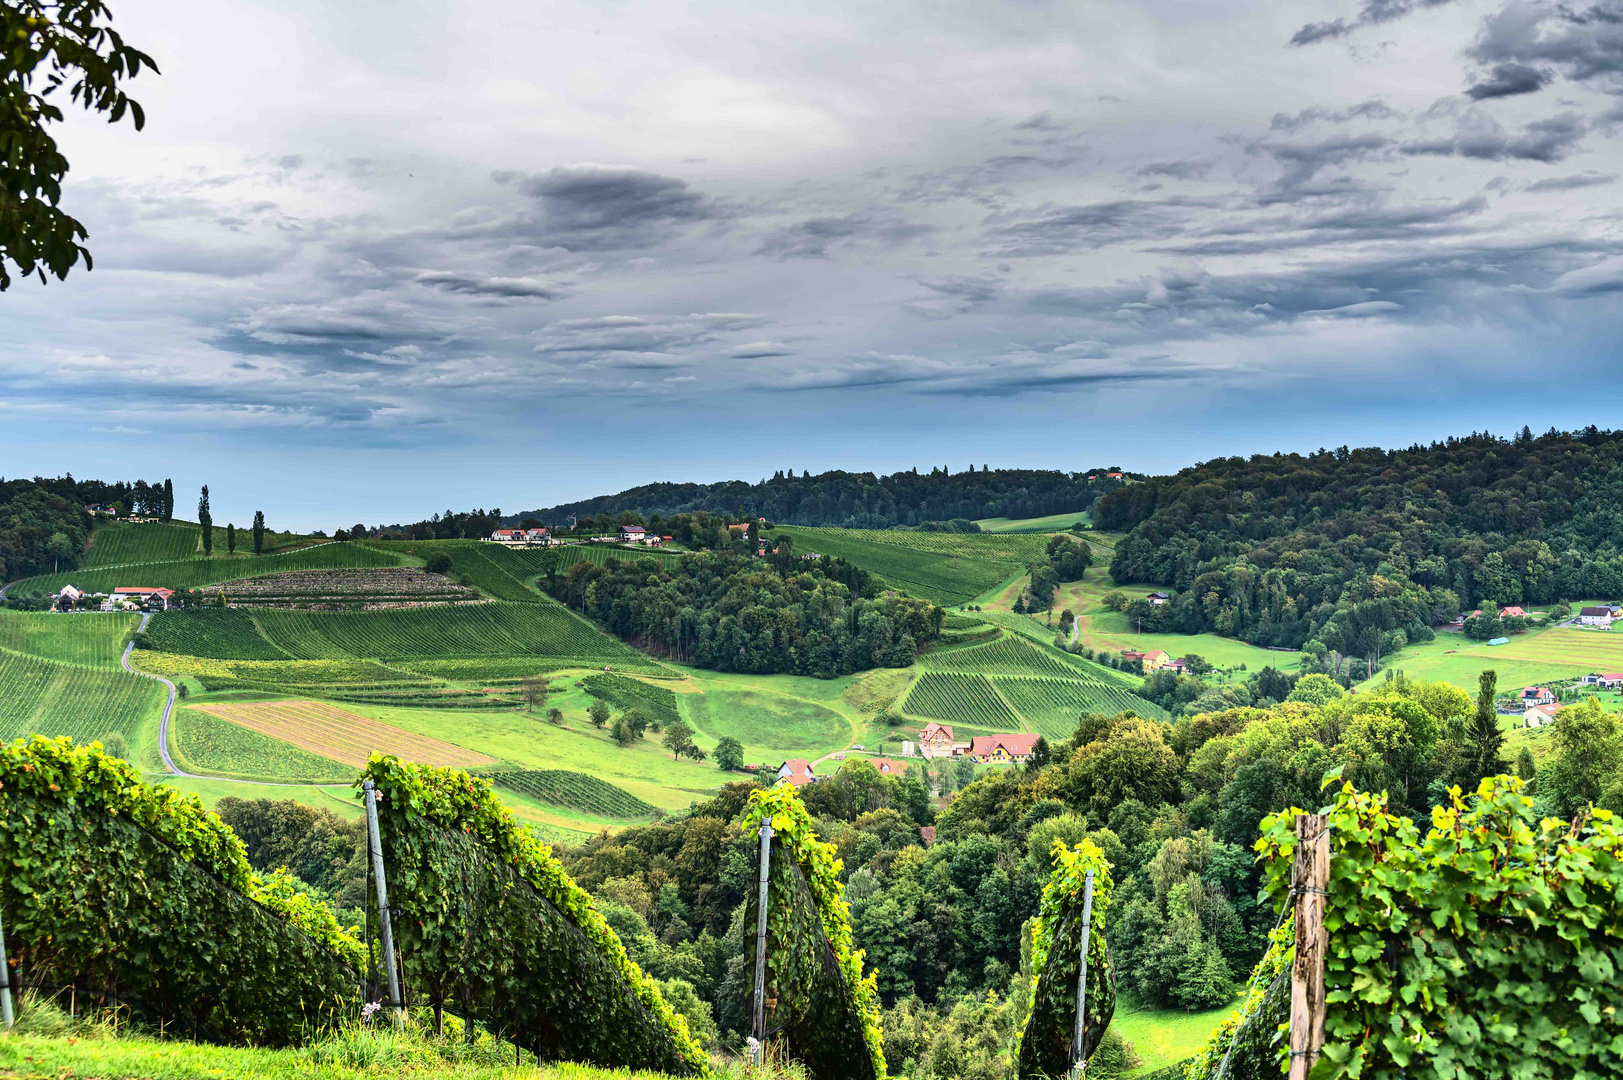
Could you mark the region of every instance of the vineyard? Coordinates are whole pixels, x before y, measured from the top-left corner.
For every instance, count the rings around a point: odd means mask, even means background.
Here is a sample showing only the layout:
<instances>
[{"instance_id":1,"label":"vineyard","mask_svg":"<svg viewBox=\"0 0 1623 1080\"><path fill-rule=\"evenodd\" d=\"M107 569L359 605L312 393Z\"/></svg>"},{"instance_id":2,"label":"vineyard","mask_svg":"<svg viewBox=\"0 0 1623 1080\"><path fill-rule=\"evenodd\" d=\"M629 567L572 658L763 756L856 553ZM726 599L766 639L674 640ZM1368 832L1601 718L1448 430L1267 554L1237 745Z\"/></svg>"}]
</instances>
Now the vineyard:
<instances>
[{"instance_id":1,"label":"vineyard","mask_svg":"<svg viewBox=\"0 0 1623 1080\"><path fill-rule=\"evenodd\" d=\"M514 601L533 602L540 599L539 593L531 587L534 580L546 571L546 551L539 549L517 549L480 540L440 540L436 541L368 541L368 546L392 554L403 554L415 560L425 560L436 553L444 553L452 563L445 576L454 581L469 584L492 598Z\"/></svg>"},{"instance_id":2,"label":"vineyard","mask_svg":"<svg viewBox=\"0 0 1623 1080\"><path fill-rule=\"evenodd\" d=\"M130 614L74 613L26 613L0 609L0 649L53 659L100 670L118 670L126 636L138 623L138 617Z\"/></svg>"},{"instance_id":3,"label":"vineyard","mask_svg":"<svg viewBox=\"0 0 1623 1080\"><path fill-rule=\"evenodd\" d=\"M201 709L179 709L172 724L171 751L176 762L184 771L250 778L266 777L289 781L344 783L353 779L354 770L334 760L304 750L250 728L223 719Z\"/></svg>"},{"instance_id":4,"label":"vineyard","mask_svg":"<svg viewBox=\"0 0 1623 1080\"><path fill-rule=\"evenodd\" d=\"M1004 730L1017 728L1021 722L985 676L978 674L927 671L923 674L910 690L903 707L909 714L950 722Z\"/></svg>"},{"instance_id":5,"label":"vineyard","mask_svg":"<svg viewBox=\"0 0 1623 1080\"><path fill-rule=\"evenodd\" d=\"M994 676L990 681L1027 723L1029 729L1045 735L1052 740L1070 738L1075 730L1079 717L1087 713L1110 715L1131 711L1141 716L1161 718L1165 715L1160 707L1118 686L1072 679L1033 678Z\"/></svg>"},{"instance_id":6,"label":"vineyard","mask_svg":"<svg viewBox=\"0 0 1623 1080\"><path fill-rule=\"evenodd\" d=\"M791 537L796 553L813 553L841 557L881 577L892 587L940 604L962 604L972 599L1043 558L1046 536L1038 534L961 534L887 530L853 530L830 528L780 527L770 535Z\"/></svg>"},{"instance_id":7,"label":"vineyard","mask_svg":"<svg viewBox=\"0 0 1623 1080\"><path fill-rule=\"evenodd\" d=\"M975 612L974 617L987 623L1018 634L1037 644L1045 653L1074 668L1084 677L1134 687L1140 684L1139 678L1070 654L1054 647L1053 640L1056 631L1049 629L1030 617L1006 612Z\"/></svg>"},{"instance_id":8,"label":"vineyard","mask_svg":"<svg viewBox=\"0 0 1623 1080\"><path fill-rule=\"evenodd\" d=\"M529 676L585 667L668 675L670 671L651 659L633 651L621 655L594 657L565 657L531 656L436 659L409 659L394 661L393 666L428 676L456 681L476 681L493 685L512 684Z\"/></svg>"},{"instance_id":9,"label":"vineyard","mask_svg":"<svg viewBox=\"0 0 1623 1080\"><path fill-rule=\"evenodd\" d=\"M984 674L1043 675L1064 679L1077 677L1078 672L1055 655L1016 637L1006 635L988 643L947 651L930 653L920 659L919 666L926 670L979 672Z\"/></svg>"},{"instance_id":10,"label":"vineyard","mask_svg":"<svg viewBox=\"0 0 1623 1080\"><path fill-rule=\"evenodd\" d=\"M185 559L116 567L94 567L25 579L13 586L12 591L17 596L54 594L68 583L93 593L106 592L123 585L159 586L191 589L246 577L260 576L288 570L405 565L410 560L398 554L348 542L338 542L297 549L283 554Z\"/></svg>"},{"instance_id":11,"label":"vineyard","mask_svg":"<svg viewBox=\"0 0 1623 1080\"><path fill-rule=\"evenodd\" d=\"M483 775L498 786L547 804L570 810L612 818L647 818L656 814L656 808L622 788L589 774L566 770L520 770L494 772Z\"/></svg>"},{"instance_id":12,"label":"vineyard","mask_svg":"<svg viewBox=\"0 0 1623 1080\"><path fill-rule=\"evenodd\" d=\"M296 607L316 610L358 608L366 609L435 604L477 602L482 598L476 590L415 567L391 567L292 571L229 582L220 588L229 606Z\"/></svg>"},{"instance_id":13,"label":"vineyard","mask_svg":"<svg viewBox=\"0 0 1623 1080\"><path fill-rule=\"evenodd\" d=\"M421 736L330 705L311 701L277 701L269 702L215 703L194 708L313 754L351 767L363 767L373 752L427 764L466 766L494 764L491 757L425 736Z\"/></svg>"},{"instance_id":14,"label":"vineyard","mask_svg":"<svg viewBox=\"0 0 1623 1080\"><path fill-rule=\"evenodd\" d=\"M567 574L571 567L581 562L588 562L603 566L610 558L630 562L645 558L652 558L662 565L670 565L681 558L681 554L649 548L630 549L623 547L605 544L579 544L550 549L546 554L558 574ZM545 562L541 572L545 573Z\"/></svg>"},{"instance_id":15,"label":"vineyard","mask_svg":"<svg viewBox=\"0 0 1623 1080\"><path fill-rule=\"evenodd\" d=\"M161 708L167 694L160 684L126 672L99 670L0 650L0 741L38 733L51 736L68 735L81 742L96 741L114 733L122 735L134 746L138 729L143 721Z\"/></svg>"},{"instance_id":16,"label":"vineyard","mask_svg":"<svg viewBox=\"0 0 1623 1080\"><path fill-rule=\"evenodd\" d=\"M651 720L657 719L662 725L673 723L680 719L674 692L665 687L654 686L636 679L610 674L593 674L584 680L587 693L620 710L638 709Z\"/></svg>"},{"instance_id":17,"label":"vineyard","mask_svg":"<svg viewBox=\"0 0 1623 1080\"><path fill-rule=\"evenodd\" d=\"M332 684L408 684L433 685L433 680L398 671L370 661L352 660L239 660L189 656L181 654L144 650L131 657L141 671L173 678L188 675L208 680L239 679L265 683L307 685Z\"/></svg>"},{"instance_id":18,"label":"vineyard","mask_svg":"<svg viewBox=\"0 0 1623 1080\"><path fill-rule=\"evenodd\" d=\"M200 532L197 526L169 523L112 523L99 525L92 533L82 566L91 567L191 559L200 549Z\"/></svg>"},{"instance_id":19,"label":"vineyard","mask_svg":"<svg viewBox=\"0 0 1623 1080\"><path fill-rule=\"evenodd\" d=\"M157 613L149 622L143 637L143 648L198 657L253 660L287 660L290 654L265 640L250 612L234 609L222 609L210 607L177 610Z\"/></svg>"}]
</instances>

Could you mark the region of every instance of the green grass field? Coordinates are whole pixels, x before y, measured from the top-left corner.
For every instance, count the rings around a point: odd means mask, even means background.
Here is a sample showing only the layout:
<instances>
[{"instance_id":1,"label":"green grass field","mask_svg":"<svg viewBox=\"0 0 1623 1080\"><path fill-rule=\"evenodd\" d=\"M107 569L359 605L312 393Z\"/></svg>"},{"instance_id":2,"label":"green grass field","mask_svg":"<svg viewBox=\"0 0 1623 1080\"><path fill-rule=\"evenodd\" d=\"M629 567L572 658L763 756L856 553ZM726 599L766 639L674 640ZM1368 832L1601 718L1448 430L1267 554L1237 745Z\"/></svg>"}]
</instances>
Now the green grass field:
<instances>
[{"instance_id":1,"label":"green grass field","mask_svg":"<svg viewBox=\"0 0 1623 1080\"><path fill-rule=\"evenodd\" d=\"M356 770L208 713L189 708L176 709L171 726L171 754L182 771L233 777L319 783L346 783L353 779Z\"/></svg>"},{"instance_id":2,"label":"green grass field","mask_svg":"<svg viewBox=\"0 0 1623 1080\"><path fill-rule=\"evenodd\" d=\"M1505 646L1489 646L1458 633L1440 632L1434 641L1411 646L1384 660L1386 667L1399 669L1412 678L1448 682L1474 695L1481 670L1495 669L1500 691L1542 683L1575 680L1590 672L1623 672L1623 633L1556 627L1517 634ZM1376 672L1377 680L1385 677L1383 672Z\"/></svg>"},{"instance_id":3,"label":"green grass field","mask_svg":"<svg viewBox=\"0 0 1623 1080\"><path fill-rule=\"evenodd\" d=\"M850 723L830 706L765 690L774 680L760 679L761 689L711 689L701 694L683 694L679 699L689 724L709 739L700 745L713 746L713 742L729 735L743 743L746 761L755 762L804 756L815 757L849 745L852 733Z\"/></svg>"},{"instance_id":4,"label":"green grass field","mask_svg":"<svg viewBox=\"0 0 1623 1080\"><path fill-rule=\"evenodd\" d=\"M52 659L100 670L118 670L126 636L138 625L139 616L125 613L29 613L0 609L0 649Z\"/></svg>"},{"instance_id":5,"label":"green grass field","mask_svg":"<svg viewBox=\"0 0 1623 1080\"><path fill-rule=\"evenodd\" d=\"M199 526L180 523L145 523L109 522L98 525L92 532L82 566L91 567L190 559L201 551Z\"/></svg>"},{"instance_id":6,"label":"green grass field","mask_svg":"<svg viewBox=\"0 0 1623 1080\"><path fill-rule=\"evenodd\" d=\"M1228 1006L1197 1012L1170 1010L1140 1009L1120 1001L1111 1025L1130 1043L1143 1061L1141 1072L1149 1072L1173 1064L1196 1053L1205 1045L1211 1033L1235 1006Z\"/></svg>"},{"instance_id":7,"label":"green grass field","mask_svg":"<svg viewBox=\"0 0 1623 1080\"><path fill-rule=\"evenodd\" d=\"M51 595L68 583L90 592L109 592L115 587L127 585L196 588L232 580L294 570L412 565L417 562L408 556L350 542L320 544L283 553L258 556L247 555L225 556L221 544L212 558L194 558L112 567L93 567L30 578L16 584L10 592L18 596Z\"/></svg>"},{"instance_id":8,"label":"green grass field","mask_svg":"<svg viewBox=\"0 0 1623 1080\"><path fill-rule=\"evenodd\" d=\"M994 518L981 519L976 522L984 533L1048 533L1068 531L1076 523L1091 523L1091 516L1086 510L1024 519Z\"/></svg>"},{"instance_id":9,"label":"green grass field","mask_svg":"<svg viewBox=\"0 0 1623 1080\"><path fill-rule=\"evenodd\" d=\"M790 536L796 552L839 556L884 578L890 586L939 604L966 603L1043 557L1046 537L1036 534L958 534L889 530L857 530L780 526L771 536Z\"/></svg>"}]
</instances>

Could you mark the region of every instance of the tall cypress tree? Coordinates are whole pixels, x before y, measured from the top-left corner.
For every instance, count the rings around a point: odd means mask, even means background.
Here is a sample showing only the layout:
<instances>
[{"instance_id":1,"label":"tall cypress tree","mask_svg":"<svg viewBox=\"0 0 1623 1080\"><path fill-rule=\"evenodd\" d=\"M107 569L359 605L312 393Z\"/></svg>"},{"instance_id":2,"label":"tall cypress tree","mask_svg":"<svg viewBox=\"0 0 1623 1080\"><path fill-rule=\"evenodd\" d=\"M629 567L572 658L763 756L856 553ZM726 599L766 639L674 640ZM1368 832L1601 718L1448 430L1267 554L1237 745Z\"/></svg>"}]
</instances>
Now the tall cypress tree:
<instances>
[{"instance_id":1,"label":"tall cypress tree","mask_svg":"<svg viewBox=\"0 0 1623 1080\"><path fill-rule=\"evenodd\" d=\"M1498 725L1495 699L1497 671L1490 669L1480 672L1477 706L1468 735L1470 773L1472 782L1503 772L1502 750L1504 739Z\"/></svg>"},{"instance_id":2,"label":"tall cypress tree","mask_svg":"<svg viewBox=\"0 0 1623 1080\"><path fill-rule=\"evenodd\" d=\"M228 555L234 554L236 543L236 537L234 523L228 523L226 530L226 535Z\"/></svg>"},{"instance_id":3,"label":"tall cypress tree","mask_svg":"<svg viewBox=\"0 0 1623 1080\"><path fill-rule=\"evenodd\" d=\"M262 511L256 511L252 523L252 538L253 554L258 555L263 554L263 549L265 529L265 519Z\"/></svg>"},{"instance_id":4,"label":"tall cypress tree","mask_svg":"<svg viewBox=\"0 0 1623 1080\"><path fill-rule=\"evenodd\" d=\"M175 502L172 479L165 479L163 486L163 499L162 518L166 523L173 520Z\"/></svg>"},{"instance_id":5,"label":"tall cypress tree","mask_svg":"<svg viewBox=\"0 0 1623 1080\"><path fill-rule=\"evenodd\" d=\"M212 519L209 500L209 490L207 485L202 485L198 507L198 521L201 527L203 549L206 557L211 556L212 550Z\"/></svg>"}]
</instances>

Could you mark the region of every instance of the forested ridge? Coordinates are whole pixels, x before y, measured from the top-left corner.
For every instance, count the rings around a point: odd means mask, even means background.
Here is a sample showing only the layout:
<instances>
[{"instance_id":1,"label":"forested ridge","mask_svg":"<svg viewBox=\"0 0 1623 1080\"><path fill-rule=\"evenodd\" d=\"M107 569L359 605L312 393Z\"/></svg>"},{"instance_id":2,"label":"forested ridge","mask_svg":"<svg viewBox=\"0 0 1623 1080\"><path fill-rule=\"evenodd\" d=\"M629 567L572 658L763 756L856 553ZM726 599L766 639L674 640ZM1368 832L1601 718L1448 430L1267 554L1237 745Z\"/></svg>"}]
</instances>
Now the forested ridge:
<instances>
[{"instance_id":1,"label":"forested ridge","mask_svg":"<svg viewBox=\"0 0 1623 1080\"><path fill-rule=\"evenodd\" d=\"M77 481L70 474L55 478L0 480L0 581L77 567L93 522L84 508L87 504L102 503L126 511L148 513L169 521L173 514L173 490L169 481L104 482L95 480Z\"/></svg>"},{"instance_id":2,"label":"forested ridge","mask_svg":"<svg viewBox=\"0 0 1623 1080\"><path fill-rule=\"evenodd\" d=\"M1096 503L1093 520L1100 529L1130 531L1116 547L1110 569L1114 581L1165 584L1178 591L1172 603L1154 611L1144 628L1220 633L1258 644L1297 647L1314 641L1341 652L1360 655L1402 646L1397 640L1474 607L1623 596L1623 432L1589 428L1573 432L1521 433L1509 439L1483 433L1395 450L1368 448L1216 459L1111 492Z\"/></svg>"},{"instance_id":3,"label":"forested ridge","mask_svg":"<svg viewBox=\"0 0 1623 1080\"><path fill-rule=\"evenodd\" d=\"M1023 518L1087 510L1100 495L1122 486L1124 480L1107 478L1116 466L1069 473L1055 470L970 468L956 473L947 468L933 468L926 474L915 469L884 476L833 470L815 476L790 469L754 484L739 480L709 484L657 483L637 486L617 493L512 515L512 524L531 517L554 525L571 518L632 511L646 517L696 511L766 518L777 523L858 528L883 528L934 521L996 517Z\"/></svg>"}]
</instances>

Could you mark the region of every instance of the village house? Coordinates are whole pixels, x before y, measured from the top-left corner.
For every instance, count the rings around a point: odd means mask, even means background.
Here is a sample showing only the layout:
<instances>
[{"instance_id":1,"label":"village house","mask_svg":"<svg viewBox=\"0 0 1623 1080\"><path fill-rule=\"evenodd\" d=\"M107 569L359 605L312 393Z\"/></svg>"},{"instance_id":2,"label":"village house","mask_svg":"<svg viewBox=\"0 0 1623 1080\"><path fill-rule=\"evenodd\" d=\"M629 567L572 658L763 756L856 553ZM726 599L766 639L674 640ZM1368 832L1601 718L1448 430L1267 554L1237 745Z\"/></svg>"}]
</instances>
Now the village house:
<instances>
[{"instance_id":1,"label":"village house","mask_svg":"<svg viewBox=\"0 0 1623 1080\"><path fill-rule=\"evenodd\" d=\"M56 595L53 606L59 611L68 611L83 598L84 592L72 584L67 584Z\"/></svg>"},{"instance_id":2,"label":"village house","mask_svg":"<svg viewBox=\"0 0 1623 1080\"><path fill-rule=\"evenodd\" d=\"M1583 607L1579 613L1579 621L1582 625L1599 627L1609 629L1613 619L1612 608L1604 606Z\"/></svg>"},{"instance_id":3,"label":"village house","mask_svg":"<svg viewBox=\"0 0 1623 1080\"><path fill-rule=\"evenodd\" d=\"M1170 661L1164 665L1164 668L1177 674L1184 674L1187 664L1187 659L1181 657Z\"/></svg>"},{"instance_id":4,"label":"village house","mask_svg":"<svg viewBox=\"0 0 1623 1080\"><path fill-rule=\"evenodd\" d=\"M1500 609L1499 614L1500 619L1514 617L1523 618L1527 617L1525 610L1519 606L1507 606Z\"/></svg>"},{"instance_id":5,"label":"village house","mask_svg":"<svg viewBox=\"0 0 1623 1080\"><path fill-rule=\"evenodd\" d=\"M1107 472L1107 478L1112 479L1122 479L1124 475L1120 472Z\"/></svg>"},{"instance_id":6,"label":"village house","mask_svg":"<svg viewBox=\"0 0 1623 1080\"><path fill-rule=\"evenodd\" d=\"M972 760L989 763L1011 762L1022 763L1029 760L1034 745L1041 736L1036 734L1020 733L972 737L968 754Z\"/></svg>"},{"instance_id":7,"label":"village house","mask_svg":"<svg viewBox=\"0 0 1623 1080\"><path fill-rule=\"evenodd\" d=\"M813 772L808 759L801 758L788 760L783 763L777 771L777 780L782 781L787 781L791 786L798 787L814 782L818 779Z\"/></svg>"},{"instance_id":8,"label":"village house","mask_svg":"<svg viewBox=\"0 0 1623 1080\"><path fill-rule=\"evenodd\" d=\"M1523 713L1523 726L1527 728L1541 728L1549 725L1563 706L1558 703L1551 703L1531 707Z\"/></svg>"},{"instance_id":9,"label":"village house","mask_svg":"<svg viewBox=\"0 0 1623 1080\"><path fill-rule=\"evenodd\" d=\"M125 586L115 588L112 595L114 600L126 600L142 604L160 610L168 610L174 591L168 588L156 587L133 587Z\"/></svg>"},{"instance_id":10,"label":"village house","mask_svg":"<svg viewBox=\"0 0 1623 1080\"><path fill-rule=\"evenodd\" d=\"M1161 650L1151 650L1143 654L1141 658L1144 669L1147 673L1155 671L1167 666L1172 660L1169 654Z\"/></svg>"},{"instance_id":11,"label":"village house","mask_svg":"<svg viewBox=\"0 0 1623 1080\"><path fill-rule=\"evenodd\" d=\"M1523 688L1519 699L1525 706L1534 706L1548 704L1556 701L1556 695L1550 689L1540 686Z\"/></svg>"},{"instance_id":12,"label":"village house","mask_svg":"<svg viewBox=\"0 0 1623 1080\"><path fill-rule=\"evenodd\" d=\"M1149 594L1146 599L1153 606L1162 606L1169 602L1171 598L1170 594L1162 591L1157 591Z\"/></svg>"},{"instance_id":13,"label":"village house","mask_svg":"<svg viewBox=\"0 0 1623 1080\"><path fill-rule=\"evenodd\" d=\"M1623 687L1623 673L1591 673L1583 677L1582 684L1608 689Z\"/></svg>"},{"instance_id":14,"label":"village house","mask_svg":"<svg viewBox=\"0 0 1623 1080\"><path fill-rule=\"evenodd\" d=\"M1122 650L1121 657L1124 662L1129 661L1143 661L1147 654L1143 652L1134 650Z\"/></svg>"},{"instance_id":15,"label":"village house","mask_svg":"<svg viewBox=\"0 0 1623 1080\"><path fill-rule=\"evenodd\" d=\"M951 726L938 723L930 723L921 730L918 740L920 755L927 758L951 756L953 747L953 730Z\"/></svg>"},{"instance_id":16,"label":"village house","mask_svg":"<svg viewBox=\"0 0 1623 1080\"><path fill-rule=\"evenodd\" d=\"M618 530L617 537L620 542L642 542L647 532L642 526L630 525L621 525Z\"/></svg>"},{"instance_id":17,"label":"village house","mask_svg":"<svg viewBox=\"0 0 1623 1080\"><path fill-rule=\"evenodd\" d=\"M900 776L905 774L906 766L902 763L886 757L877 757L857 760L866 760L876 768L882 775L893 776Z\"/></svg>"},{"instance_id":18,"label":"village house","mask_svg":"<svg viewBox=\"0 0 1623 1080\"><path fill-rule=\"evenodd\" d=\"M523 529L496 529L489 538L490 541L501 543L523 543Z\"/></svg>"}]
</instances>

